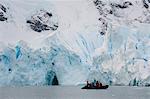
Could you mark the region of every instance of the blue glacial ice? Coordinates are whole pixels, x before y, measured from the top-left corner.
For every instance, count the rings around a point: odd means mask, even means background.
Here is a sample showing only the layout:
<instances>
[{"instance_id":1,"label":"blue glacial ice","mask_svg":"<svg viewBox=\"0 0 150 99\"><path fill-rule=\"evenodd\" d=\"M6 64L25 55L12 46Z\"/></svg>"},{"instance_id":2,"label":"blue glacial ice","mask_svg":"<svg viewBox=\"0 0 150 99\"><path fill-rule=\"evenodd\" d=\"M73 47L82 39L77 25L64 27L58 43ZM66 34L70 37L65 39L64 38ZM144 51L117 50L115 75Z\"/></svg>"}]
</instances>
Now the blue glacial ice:
<instances>
[{"instance_id":1,"label":"blue glacial ice","mask_svg":"<svg viewBox=\"0 0 150 99\"><path fill-rule=\"evenodd\" d=\"M9 8L7 13L8 17L8 21L0 22L0 31L1 29L0 38L0 86L37 86L50 85L54 83L54 79L56 76L60 85L76 85L85 83L87 79L90 81L96 79L106 84L115 85L137 85L141 86L150 84L150 40L150 33L149 8L145 8L141 0L137 1L138 0L133 0L129 2L125 2L121 0L100 0L94 0L92 1L88 0L79 1L75 3L73 2L64 3L60 4L59 2L45 0L43 3L39 0L34 1L30 0L27 3L25 0L19 1L13 1L7 0L2 2L4 6L8 6ZM59 27L54 31L42 31L38 33L30 28L26 23L27 19L29 18L37 12L40 13L39 10L40 9L52 12L53 17L45 17L42 24L46 24L48 23L43 23L48 21L52 24L47 24L51 26L57 23ZM9 26L9 30L4 28ZM39 15L43 17L43 13ZM100 1L94 3L94 1ZM36 13L36 19L38 16ZM47 6L50 4L52 6ZM31 25L33 24L31 21Z\"/></svg>"}]
</instances>

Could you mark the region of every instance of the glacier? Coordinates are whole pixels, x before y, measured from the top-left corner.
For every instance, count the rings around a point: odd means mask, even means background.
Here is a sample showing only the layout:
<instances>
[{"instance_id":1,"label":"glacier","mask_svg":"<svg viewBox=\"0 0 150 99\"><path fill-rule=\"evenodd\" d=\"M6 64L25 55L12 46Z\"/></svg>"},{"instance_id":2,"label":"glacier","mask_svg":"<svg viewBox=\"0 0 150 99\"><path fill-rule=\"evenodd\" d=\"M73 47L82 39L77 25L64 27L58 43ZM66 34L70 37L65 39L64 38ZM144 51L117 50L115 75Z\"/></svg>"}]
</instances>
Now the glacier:
<instances>
[{"instance_id":1,"label":"glacier","mask_svg":"<svg viewBox=\"0 0 150 99\"><path fill-rule=\"evenodd\" d=\"M111 85L120 85L143 86L150 84L150 42L150 18L149 20L150 12L149 6L150 4L149 0L86 0L68 1L42 0L44 1L36 0L13 0L2 0L0 3L2 5L0 8L0 19L4 18L5 20L0 21L0 86L33 86L52 85L53 83L54 77L56 77L60 85L76 85L85 83L87 80L92 81L93 79L97 79L103 83ZM6 11L2 10L3 6L7 9ZM49 18L47 13L52 13ZM40 24L36 24L37 20Z\"/></svg>"}]
</instances>

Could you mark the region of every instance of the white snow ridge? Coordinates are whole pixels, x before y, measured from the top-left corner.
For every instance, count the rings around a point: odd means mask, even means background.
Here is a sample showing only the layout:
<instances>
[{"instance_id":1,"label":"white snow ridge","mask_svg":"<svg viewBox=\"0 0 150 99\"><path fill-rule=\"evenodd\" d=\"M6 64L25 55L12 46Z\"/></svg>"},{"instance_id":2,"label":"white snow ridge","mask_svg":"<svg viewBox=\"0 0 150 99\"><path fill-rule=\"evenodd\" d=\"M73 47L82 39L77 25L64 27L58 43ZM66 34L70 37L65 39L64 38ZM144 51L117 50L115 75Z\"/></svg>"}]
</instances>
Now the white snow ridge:
<instances>
[{"instance_id":1,"label":"white snow ridge","mask_svg":"<svg viewBox=\"0 0 150 99\"><path fill-rule=\"evenodd\" d=\"M115 85L135 85L142 86L150 84L150 27L150 0L41 0L1 0L0 3L0 75L0 86L11 86L50 85L54 83L54 77L56 77L60 85L76 85L84 83L87 80L97 79L106 84Z\"/></svg>"}]
</instances>

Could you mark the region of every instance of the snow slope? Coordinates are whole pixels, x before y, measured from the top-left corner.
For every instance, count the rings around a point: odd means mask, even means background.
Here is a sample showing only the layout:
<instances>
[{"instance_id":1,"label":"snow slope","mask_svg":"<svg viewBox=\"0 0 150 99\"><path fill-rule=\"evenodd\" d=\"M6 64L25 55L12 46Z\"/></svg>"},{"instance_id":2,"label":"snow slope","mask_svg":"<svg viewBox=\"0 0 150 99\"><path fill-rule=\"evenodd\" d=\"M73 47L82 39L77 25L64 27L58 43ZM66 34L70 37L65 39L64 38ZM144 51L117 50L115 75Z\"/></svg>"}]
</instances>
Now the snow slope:
<instances>
[{"instance_id":1,"label":"snow slope","mask_svg":"<svg viewBox=\"0 0 150 99\"><path fill-rule=\"evenodd\" d=\"M94 78L108 84L135 85L145 85L150 84L150 64L149 59L150 55L149 50L149 42L150 34L149 29L150 23L149 19L150 11L149 7L150 3L149 0L78 0L38 0L1 0L0 3L6 8L6 12L1 9L0 11L7 20L3 21L0 21L0 72L0 85L3 86L17 85L21 86L28 85L47 85L47 82L52 82L54 75L56 75L60 84L65 85L75 85L83 83L87 80L93 80Z\"/></svg>"}]
</instances>

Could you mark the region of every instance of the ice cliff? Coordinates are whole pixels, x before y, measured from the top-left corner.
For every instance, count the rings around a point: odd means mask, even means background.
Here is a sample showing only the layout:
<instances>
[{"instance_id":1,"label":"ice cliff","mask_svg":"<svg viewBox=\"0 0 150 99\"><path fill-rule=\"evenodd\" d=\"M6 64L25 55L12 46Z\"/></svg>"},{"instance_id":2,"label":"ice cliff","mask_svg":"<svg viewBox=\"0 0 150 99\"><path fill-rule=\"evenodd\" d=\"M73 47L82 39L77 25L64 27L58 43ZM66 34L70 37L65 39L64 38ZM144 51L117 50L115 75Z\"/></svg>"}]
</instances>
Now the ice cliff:
<instances>
[{"instance_id":1,"label":"ice cliff","mask_svg":"<svg viewBox=\"0 0 150 99\"><path fill-rule=\"evenodd\" d=\"M68 1L42 0L44 1L36 0L4 0L0 2L0 77L0 86L15 86L46 85L56 84L53 78L57 78L60 85L75 85L84 83L87 80L97 79L106 84L119 85L149 85L150 83L150 43L150 7L149 9L150 1L148 0L86 0Z\"/></svg>"}]
</instances>

